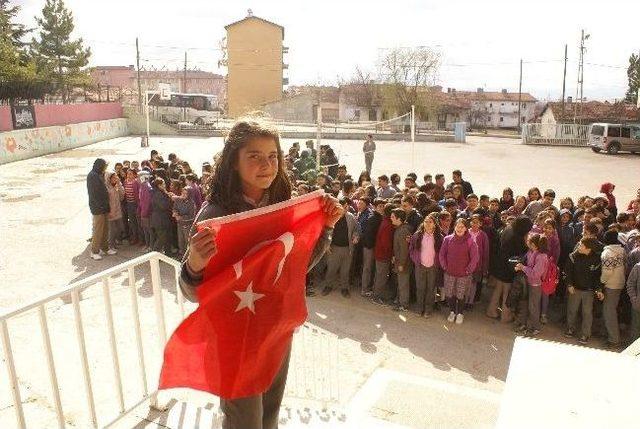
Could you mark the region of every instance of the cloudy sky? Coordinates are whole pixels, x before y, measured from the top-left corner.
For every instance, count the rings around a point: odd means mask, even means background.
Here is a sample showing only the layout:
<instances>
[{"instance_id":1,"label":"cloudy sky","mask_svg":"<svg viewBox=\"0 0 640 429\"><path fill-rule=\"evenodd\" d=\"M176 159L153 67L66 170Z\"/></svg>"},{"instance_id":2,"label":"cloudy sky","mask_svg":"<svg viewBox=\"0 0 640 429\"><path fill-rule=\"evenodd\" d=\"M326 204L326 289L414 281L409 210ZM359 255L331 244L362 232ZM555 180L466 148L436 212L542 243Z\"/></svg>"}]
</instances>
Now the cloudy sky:
<instances>
[{"instance_id":1,"label":"cloudy sky","mask_svg":"<svg viewBox=\"0 0 640 429\"><path fill-rule=\"evenodd\" d=\"M637 32L637 20L640 15L640 0L610 0L605 3L592 0L539 0L535 2L516 0L463 0L437 1L397 0L393 1L327 0L311 2L304 0L261 1L165 0L66 0L66 4L74 13L77 35L82 37L93 50L92 65L127 65L135 63L135 37L140 37L143 65L173 68L182 67L185 49L191 66L225 74L216 64L220 58L219 41L225 36L224 25L245 17L249 8L258 16L285 26L285 45L291 49L284 59L290 66L286 72L291 84L316 83L333 84L339 77L348 78L357 65L364 69L375 70L377 62L386 49L401 46L431 46L442 52L443 62L438 77L439 85L461 89L518 90L519 59L524 59L523 89L541 99L556 98L561 95L564 45L568 44L567 94L575 96L580 29L584 28L591 36L587 42L584 93L588 99L614 99L623 97L627 87L626 70L629 54L640 51L640 37ZM13 0L22 6L21 20L32 26L45 0Z\"/></svg>"}]
</instances>

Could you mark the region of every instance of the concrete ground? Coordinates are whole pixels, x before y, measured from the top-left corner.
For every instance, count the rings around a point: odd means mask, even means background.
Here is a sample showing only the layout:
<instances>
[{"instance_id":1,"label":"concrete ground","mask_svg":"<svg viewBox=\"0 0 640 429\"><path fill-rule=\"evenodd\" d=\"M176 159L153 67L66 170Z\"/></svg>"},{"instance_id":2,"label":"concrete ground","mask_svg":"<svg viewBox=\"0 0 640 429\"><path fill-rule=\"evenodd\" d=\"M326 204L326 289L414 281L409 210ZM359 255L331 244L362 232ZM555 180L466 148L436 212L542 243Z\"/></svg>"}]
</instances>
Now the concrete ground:
<instances>
[{"instance_id":1,"label":"concrete ground","mask_svg":"<svg viewBox=\"0 0 640 429\"><path fill-rule=\"evenodd\" d=\"M375 306L355 295L349 301L337 294L309 299L309 329L317 329L306 337L299 333L285 404L281 417L284 427L360 427L364 421L368 427L492 427L495 423L515 337L510 327L484 317L481 307L468 315L462 326L446 324L443 313L427 320ZM0 166L0 276L0 312L23 305L66 284L81 279L139 255L141 250L123 247L117 255L100 261L90 260L87 239L90 235L91 220L87 205L85 178L96 156L106 158L111 165L120 160L144 159L153 147L165 155L174 151L196 169L223 147L221 139L165 138L152 138L152 148L139 148L139 138L120 138L56 154ZM615 182L619 204L627 204L639 186L640 157L631 155L609 156L591 153L590 149L522 146L517 139L470 137L468 144L416 143L414 149L409 142L379 142L372 174L415 171L419 175L461 169L477 192L499 196L503 187L508 186L523 194L530 186L555 189L559 197L596 194L602 182ZM36 313L31 313L8 322L27 420L27 427L55 427L55 416ZM66 419L68 427L88 427L71 307L67 301L57 300L46 306ZM82 308L99 419L102 424L117 414L101 290L94 288L83 293ZM211 397L185 392L164 392L160 398L171 405L169 412L158 414L140 406L116 427L169 427L173 428L216 427L216 401ZM141 393L125 275L113 277L111 290L127 408L133 405ZM150 388L155 384L161 354L158 346L148 268L136 269L136 289L141 313ZM364 167L360 143L353 141L327 141L355 176ZM169 266L162 269L164 299L171 328L179 322L173 276ZM6 376L0 379L0 428L16 426ZM558 326L550 325L541 333L544 339L563 341ZM286 140L285 149L293 142Z\"/></svg>"}]
</instances>

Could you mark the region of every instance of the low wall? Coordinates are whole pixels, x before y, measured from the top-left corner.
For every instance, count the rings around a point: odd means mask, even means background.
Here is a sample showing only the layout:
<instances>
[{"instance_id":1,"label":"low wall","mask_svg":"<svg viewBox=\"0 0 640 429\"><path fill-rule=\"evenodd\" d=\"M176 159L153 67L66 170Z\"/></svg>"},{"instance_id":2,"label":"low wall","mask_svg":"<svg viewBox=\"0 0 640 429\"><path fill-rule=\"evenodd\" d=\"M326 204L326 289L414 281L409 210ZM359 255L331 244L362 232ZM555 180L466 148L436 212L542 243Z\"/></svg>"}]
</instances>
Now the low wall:
<instances>
[{"instance_id":1,"label":"low wall","mask_svg":"<svg viewBox=\"0 0 640 429\"><path fill-rule=\"evenodd\" d=\"M120 102L108 102L104 103L57 104L34 104L36 127L40 128L53 126L73 124L87 122L109 120L123 117L123 108ZM0 106L0 131L13 131L13 126L10 106Z\"/></svg>"},{"instance_id":2,"label":"low wall","mask_svg":"<svg viewBox=\"0 0 640 429\"><path fill-rule=\"evenodd\" d=\"M91 144L104 140L128 135L127 119L122 118L108 120L87 122L62 126L58 126L10 131L0 133L0 164L3 164L20 160L62 151L69 149Z\"/></svg>"},{"instance_id":3,"label":"low wall","mask_svg":"<svg viewBox=\"0 0 640 429\"><path fill-rule=\"evenodd\" d=\"M0 106L0 132L5 131L12 130L13 128L12 120L11 111L9 106Z\"/></svg>"}]
</instances>

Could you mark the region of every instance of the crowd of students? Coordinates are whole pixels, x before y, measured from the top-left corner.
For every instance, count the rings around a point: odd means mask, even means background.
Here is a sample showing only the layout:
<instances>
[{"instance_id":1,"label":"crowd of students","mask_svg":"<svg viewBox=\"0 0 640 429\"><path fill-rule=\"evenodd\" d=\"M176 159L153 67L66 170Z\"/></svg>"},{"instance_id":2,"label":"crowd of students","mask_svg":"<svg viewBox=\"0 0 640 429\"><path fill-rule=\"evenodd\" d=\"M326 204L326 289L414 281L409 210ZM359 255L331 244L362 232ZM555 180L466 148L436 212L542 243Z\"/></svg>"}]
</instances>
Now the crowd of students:
<instances>
[{"instance_id":1,"label":"crowd of students","mask_svg":"<svg viewBox=\"0 0 640 429\"><path fill-rule=\"evenodd\" d=\"M448 322L462 324L466 313L482 300L487 301L486 316L515 323L516 332L535 337L550 319L567 324L565 335L586 343L591 339L593 326L601 326L610 347L617 348L623 343L619 327L626 327L628 341L640 337L640 193L619 211L612 183L603 184L596 195L561 199L557 208L555 191L531 188L526 195L517 195L506 187L499 198L477 194L457 169L448 185L443 174L425 174L420 184L414 172L402 179L399 174L381 175L373 181L367 169L356 178L350 175L329 145L320 146L321 172L316 168L317 154L312 141L308 141L304 150L295 142L284 159L295 196L321 189L337 197L346 210L334 228L331 248L308 277L307 296L316 295L316 285L324 296L337 289L347 298L353 286L375 304L392 306L395 311L412 311L428 319L443 308ZM181 258L187 247L190 226L206 199L208 180L214 169L205 161L199 176L173 153L166 160L153 149L148 160L116 163L110 171L105 161L97 158L86 182L94 225L90 257L97 260L108 254L114 254L123 243ZM493 289L484 294L487 284Z\"/></svg>"}]
</instances>

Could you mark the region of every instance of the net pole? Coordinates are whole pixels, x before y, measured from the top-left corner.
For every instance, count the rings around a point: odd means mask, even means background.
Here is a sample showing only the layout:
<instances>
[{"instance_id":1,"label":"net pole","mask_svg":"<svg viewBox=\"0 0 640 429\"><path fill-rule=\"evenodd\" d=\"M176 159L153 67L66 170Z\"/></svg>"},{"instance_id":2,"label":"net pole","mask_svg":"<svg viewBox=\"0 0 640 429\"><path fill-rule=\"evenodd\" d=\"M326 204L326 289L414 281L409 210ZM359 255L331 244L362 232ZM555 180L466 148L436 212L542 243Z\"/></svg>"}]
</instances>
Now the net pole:
<instances>
[{"instance_id":1,"label":"net pole","mask_svg":"<svg viewBox=\"0 0 640 429\"><path fill-rule=\"evenodd\" d=\"M316 162L318 173L321 173L321 152L320 148L322 136L322 109L320 105L318 105L317 112L317 130L316 141L317 139L316 146Z\"/></svg>"},{"instance_id":2,"label":"net pole","mask_svg":"<svg viewBox=\"0 0 640 429\"><path fill-rule=\"evenodd\" d=\"M415 105L411 105L411 116L410 114L411 121L411 131L412 151L412 171L415 170Z\"/></svg>"}]
</instances>

